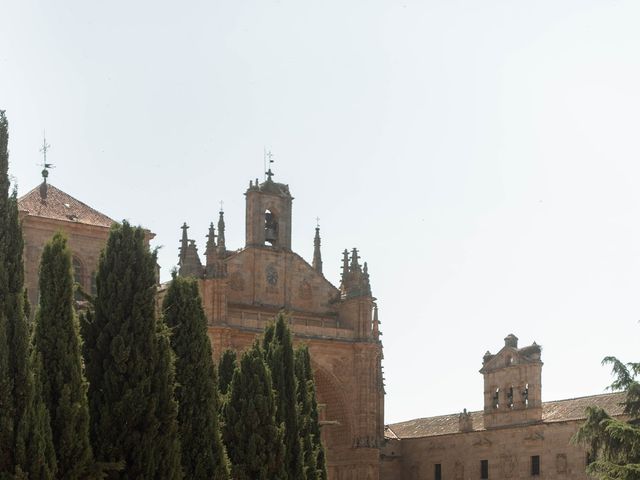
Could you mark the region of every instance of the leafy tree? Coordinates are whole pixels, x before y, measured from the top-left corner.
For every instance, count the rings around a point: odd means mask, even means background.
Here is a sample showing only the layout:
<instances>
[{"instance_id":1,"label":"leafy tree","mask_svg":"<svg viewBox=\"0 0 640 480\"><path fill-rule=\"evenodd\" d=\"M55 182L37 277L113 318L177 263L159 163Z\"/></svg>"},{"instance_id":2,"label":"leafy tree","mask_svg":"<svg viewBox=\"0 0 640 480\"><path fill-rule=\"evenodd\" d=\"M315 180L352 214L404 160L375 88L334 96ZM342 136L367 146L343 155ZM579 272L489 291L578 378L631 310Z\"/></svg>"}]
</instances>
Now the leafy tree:
<instances>
[{"instance_id":1,"label":"leafy tree","mask_svg":"<svg viewBox=\"0 0 640 480\"><path fill-rule=\"evenodd\" d=\"M71 253L63 234L57 233L45 247L42 255L40 267L39 289L40 293L39 306L36 316L35 345L43 363L43 392L46 405L50 413L50 420L58 466L58 477L65 479L86 479L93 467L93 457L89 440L89 415L87 395L87 385L83 370L78 321L74 311L73 280Z\"/></svg>"},{"instance_id":2,"label":"leafy tree","mask_svg":"<svg viewBox=\"0 0 640 480\"><path fill-rule=\"evenodd\" d=\"M37 355L32 348L30 328L24 310L25 305L24 296L23 241L17 206L17 195L15 191L9 196L8 159L8 124L4 110L0 112L0 477L21 476L29 475L32 480L53 478L56 469L55 454L53 449L48 413L41 395L41 364Z\"/></svg>"},{"instance_id":3,"label":"leafy tree","mask_svg":"<svg viewBox=\"0 0 640 480\"><path fill-rule=\"evenodd\" d=\"M640 363L623 363L614 357L606 357L602 363L611 365L615 379L610 388L616 391L621 390L625 392L625 399L622 403L626 419L613 418L600 407L588 407L586 420L574 437L574 442L588 445L590 449L590 456L595 459L587 468L587 472L594 477L601 480L640 480L640 384L637 379L640 374Z\"/></svg>"},{"instance_id":4,"label":"leafy tree","mask_svg":"<svg viewBox=\"0 0 640 480\"><path fill-rule=\"evenodd\" d=\"M286 450L285 459L285 467L289 480L305 479L304 472L301 439L298 417L297 386L294 363L294 353L290 330L286 323L284 314L280 313L277 317L275 323L267 327L263 341L265 348L265 357L272 374L273 386L276 393L277 407L276 420L285 424L284 441Z\"/></svg>"},{"instance_id":5,"label":"leafy tree","mask_svg":"<svg viewBox=\"0 0 640 480\"><path fill-rule=\"evenodd\" d=\"M124 471L110 473L108 478L119 479L137 478L172 479L182 478L177 422L177 405L174 395L175 384L172 355L165 327L156 317L155 253L150 252L145 242L145 230L125 223L112 227L105 249L101 255L96 278L97 294L94 301L95 311L83 317L84 352L89 383L90 433L94 454L98 460L105 462L125 461Z\"/></svg>"},{"instance_id":6,"label":"leafy tree","mask_svg":"<svg viewBox=\"0 0 640 480\"><path fill-rule=\"evenodd\" d=\"M174 276L163 302L163 311L166 324L171 330L171 346L176 355L175 367L178 384L176 395L179 404L178 419L182 450L182 466L186 478L224 480L229 479L229 466L222 440L218 416L218 391L216 383L216 371L213 361L211 344L207 334L206 318L203 310L197 282L191 278Z\"/></svg>"},{"instance_id":7,"label":"leafy tree","mask_svg":"<svg viewBox=\"0 0 640 480\"><path fill-rule=\"evenodd\" d=\"M314 380L309 351L307 345L300 345L295 352L295 367L297 382L297 398L299 413L300 436L302 443L305 473L307 480L326 480L327 476L324 449L321 441L321 437Z\"/></svg>"},{"instance_id":8,"label":"leafy tree","mask_svg":"<svg viewBox=\"0 0 640 480\"><path fill-rule=\"evenodd\" d=\"M285 450L283 440L284 426L276 421L276 404L269 370L264 361L263 353L257 340L252 347L242 355L239 367L234 373L229 394L229 401L224 410L223 437L232 466L232 479L237 480L282 480L287 478L284 466Z\"/></svg>"}]
</instances>

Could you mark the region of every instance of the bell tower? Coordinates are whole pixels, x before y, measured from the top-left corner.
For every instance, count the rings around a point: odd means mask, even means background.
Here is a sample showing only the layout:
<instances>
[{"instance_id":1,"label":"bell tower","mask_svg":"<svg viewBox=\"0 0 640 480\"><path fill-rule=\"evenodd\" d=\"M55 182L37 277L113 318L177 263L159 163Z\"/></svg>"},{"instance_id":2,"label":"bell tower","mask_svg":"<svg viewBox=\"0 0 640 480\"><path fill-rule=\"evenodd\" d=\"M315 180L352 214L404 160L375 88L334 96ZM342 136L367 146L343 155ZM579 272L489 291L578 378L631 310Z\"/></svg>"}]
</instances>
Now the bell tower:
<instances>
[{"instance_id":1,"label":"bell tower","mask_svg":"<svg viewBox=\"0 0 640 480\"><path fill-rule=\"evenodd\" d=\"M289 251L291 250L291 236L292 202L293 198L290 193L288 185L275 182L272 179L273 174L270 169L267 173L267 178L263 183L259 183L257 178L254 185L252 180L245 194L246 198L246 247L259 246L266 246Z\"/></svg>"},{"instance_id":2,"label":"bell tower","mask_svg":"<svg viewBox=\"0 0 640 480\"><path fill-rule=\"evenodd\" d=\"M526 347L518 348L518 339L515 335L511 334L504 339L506 345L495 355L487 351L483 358L483 366L480 372L484 377L484 423L486 429L512 425L535 423L541 421L542 417L541 384L541 372L543 364L541 360L541 347L535 343Z\"/></svg>"}]
</instances>

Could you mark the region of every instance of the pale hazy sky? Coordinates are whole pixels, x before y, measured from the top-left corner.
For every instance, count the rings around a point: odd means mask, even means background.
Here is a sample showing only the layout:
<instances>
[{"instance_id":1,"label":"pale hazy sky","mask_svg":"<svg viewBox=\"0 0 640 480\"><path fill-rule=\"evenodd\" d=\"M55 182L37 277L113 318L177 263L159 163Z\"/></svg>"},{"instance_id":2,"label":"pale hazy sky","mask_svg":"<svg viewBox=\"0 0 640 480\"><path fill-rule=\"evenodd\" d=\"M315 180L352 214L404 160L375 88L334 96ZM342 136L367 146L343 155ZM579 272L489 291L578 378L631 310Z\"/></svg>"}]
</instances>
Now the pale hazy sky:
<instances>
[{"instance_id":1,"label":"pale hazy sky","mask_svg":"<svg viewBox=\"0 0 640 480\"><path fill-rule=\"evenodd\" d=\"M338 284L341 250L357 246L370 268L372 287L379 301L385 352L387 422L482 408L483 386L479 371L484 351L499 351L508 332L518 335L522 346L536 341L543 346L543 400L601 393L611 378L599 362L608 353L637 362L640 325L640 4L637 0L467 1L194 1L190 2L70 1L46 2L0 0L0 108L6 109L10 124L11 171L22 194L40 183L39 150L44 128L50 145L51 183L116 219L127 218L156 232L164 278L176 262L181 223L187 221L202 253L208 222L216 219L220 199L225 201L228 248L244 245L244 193L250 179L262 176L263 146L274 151L276 180L289 184L294 198L293 249L310 261L316 215L321 218L325 275Z\"/></svg>"}]
</instances>

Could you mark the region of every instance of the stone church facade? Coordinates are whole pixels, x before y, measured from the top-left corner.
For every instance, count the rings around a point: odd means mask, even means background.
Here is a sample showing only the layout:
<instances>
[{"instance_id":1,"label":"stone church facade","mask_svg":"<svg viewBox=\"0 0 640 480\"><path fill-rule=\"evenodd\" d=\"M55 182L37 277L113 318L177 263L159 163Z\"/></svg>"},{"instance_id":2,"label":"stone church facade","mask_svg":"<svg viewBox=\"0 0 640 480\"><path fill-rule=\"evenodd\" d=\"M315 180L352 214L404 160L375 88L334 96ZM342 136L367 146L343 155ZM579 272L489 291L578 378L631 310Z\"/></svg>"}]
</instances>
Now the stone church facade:
<instances>
[{"instance_id":1,"label":"stone church facade","mask_svg":"<svg viewBox=\"0 0 640 480\"><path fill-rule=\"evenodd\" d=\"M188 238L188 226L184 224L179 255L179 275L195 277L199 283L208 325L208 331L216 357L227 348L241 351L249 347L279 311L287 313L296 344L302 341L308 345L314 369L324 444L326 448L330 480L379 479L380 446L384 440L384 391L381 366L382 356L377 307L371 291L367 263L361 264L357 249L343 252L341 282L335 287L323 274L319 227L315 232L313 261L309 263L291 249L292 215L292 198L288 185L274 182L270 174L264 182L251 182L246 192L246 240L243 249L228 249L225 240L225 218L221 211L216 227L211 223L204 253L201 259L194 239ZM38 297L37 278L39 259L45 243L59 230L66 232L72 250L76 281L85 291L91 292L100 252L104 246L113 220L44 181L42 184L19 199L24 234L26 282L31 302L35 305ZM159 285L160 297L167 285Z\"/></svg>"},{"instance_id":2,"label":"stone church facade","mask_svg":"<svg viewBox=\"0 0 640 480\"><path fill-rule=\"evenodd\" d=\"M484 378L484 410L419 419L384 426L384 389L381 364L382 355L376 299L372 296L367 263L361 264L357 249L343 252L341 281L336 287L324 276L319 227L315 231L313 259L310 263L291 250L292 198L288 185L274 182L270 174L265 182L251 181L246 191L245 244L241 249L226 248L224 213L220 212L216 226L212 222L202 256L184 223L179 253L179 274L198 279L208 323L208 333L217 357L227 347L239 351L248 347L280 310L288 315L295 342L307 343L312 357L330 480L425 480L522 479L527 478L584 480L587 459L585 449L569 441L584 419L586 406L599 405L613 415L621 415L621 394L609 394L543 403L541 346L518 347L518 339L510 334L498 354L485 353L480 372ZM31 303L36 305L38 265L43 247L56 231L64 231L70 239L76 281L86 292L92 292L99 255L105 244L113 220L46 182L18 199L25 241L25 277ZM159 285L160 297L167 285Z\"/></svg>"}]
</instances>

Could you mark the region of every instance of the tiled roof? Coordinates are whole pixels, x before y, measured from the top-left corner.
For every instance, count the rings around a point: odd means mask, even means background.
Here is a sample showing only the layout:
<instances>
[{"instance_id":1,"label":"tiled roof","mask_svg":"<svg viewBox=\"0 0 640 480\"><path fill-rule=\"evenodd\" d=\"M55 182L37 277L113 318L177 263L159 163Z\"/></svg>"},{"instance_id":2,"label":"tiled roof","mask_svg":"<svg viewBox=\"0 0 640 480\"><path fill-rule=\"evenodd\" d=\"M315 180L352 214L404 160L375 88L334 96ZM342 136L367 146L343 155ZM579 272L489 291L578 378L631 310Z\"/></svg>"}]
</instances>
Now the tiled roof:
<instances>
[{"instance_id":1,"label":"tiled roof","mask_svg":"<svg viewBox=\"0 0 640 480\"><path fill-rule=\"evenodd\" d=\"M555 401L543 402L542 409L542 421L548 423L585 419L585 409L589 406L599 406L613 416L623 415L623 408L620 404L624 399L624 393L612 393ZM415 438L435 436L459 433L459 414L453 414L417 419L388 425L385 434L386 438ZM484 430L483 411L470 412L474 432Z\"/></svg>"},{"instance_id":2,"label":"tiled roof","mask_svg":"<svg viewBox=\"0 0 640 480\"><path fill-rule=\"evenodd\" d=\"M19 210L27 213L28 215L58 220L104 227L110 227L115 221L50 184L46 184L46 196L44 199L41 192L43 186L42 184L18 199L18 204Z\"/></svg>"}]
</instances>

